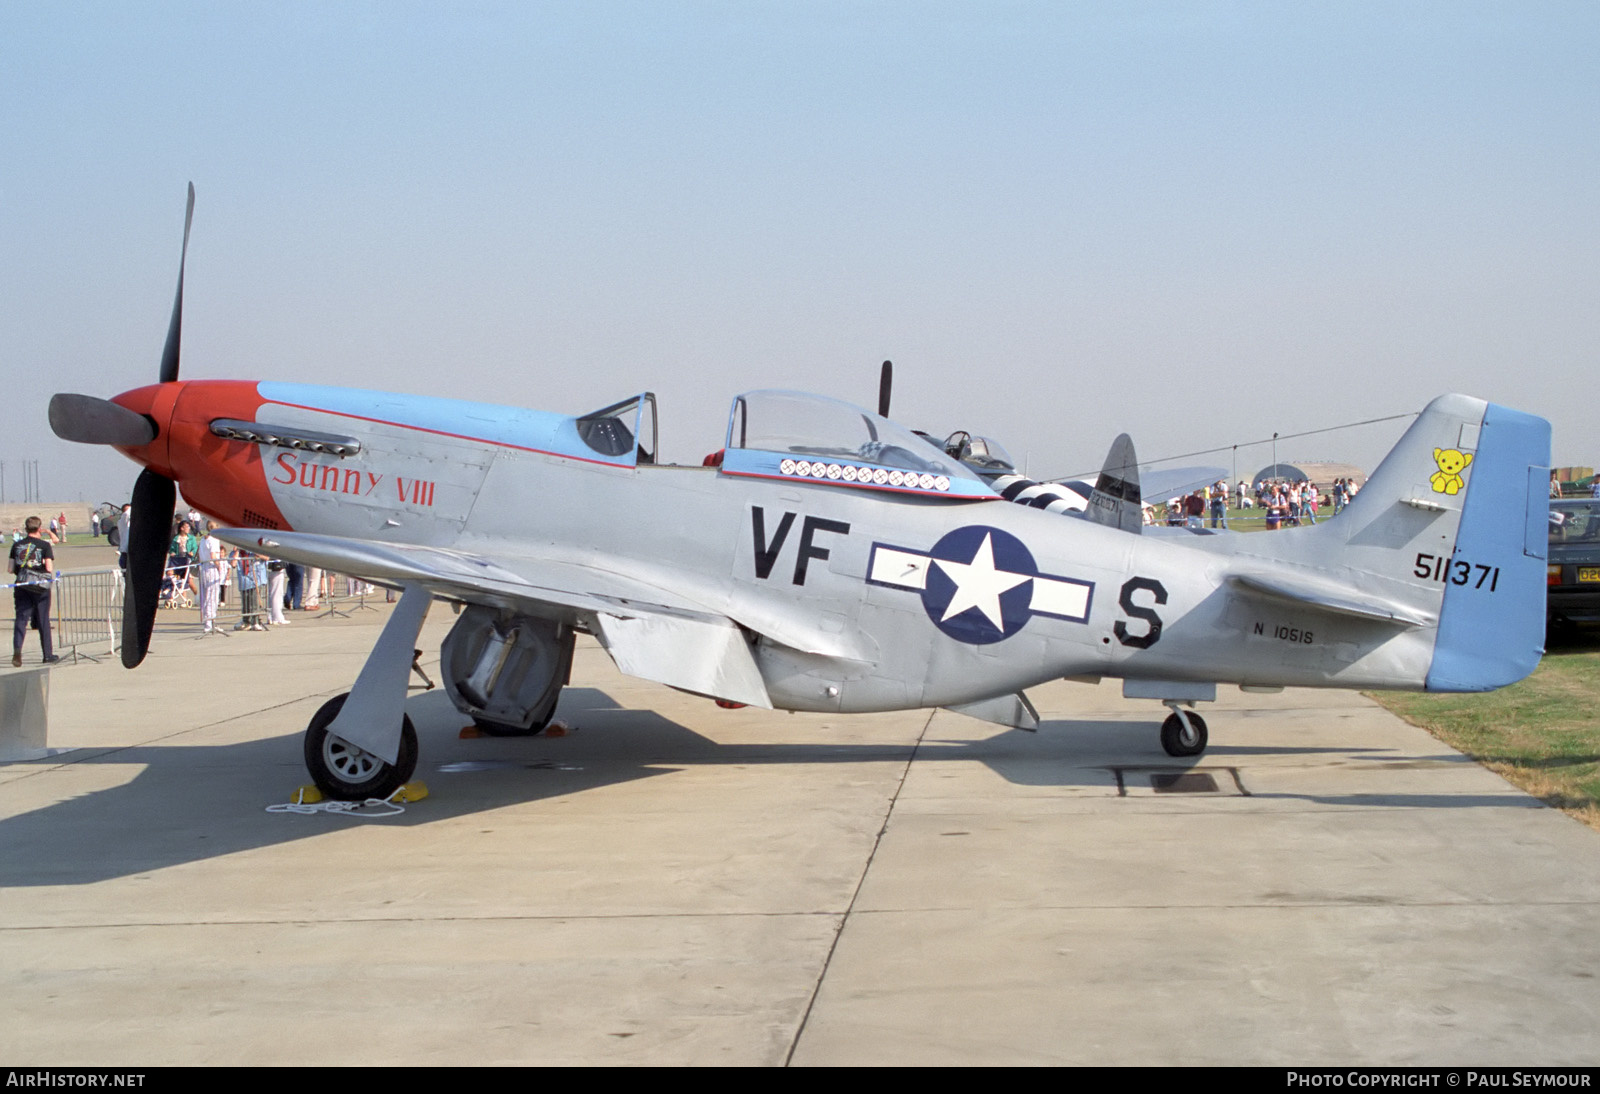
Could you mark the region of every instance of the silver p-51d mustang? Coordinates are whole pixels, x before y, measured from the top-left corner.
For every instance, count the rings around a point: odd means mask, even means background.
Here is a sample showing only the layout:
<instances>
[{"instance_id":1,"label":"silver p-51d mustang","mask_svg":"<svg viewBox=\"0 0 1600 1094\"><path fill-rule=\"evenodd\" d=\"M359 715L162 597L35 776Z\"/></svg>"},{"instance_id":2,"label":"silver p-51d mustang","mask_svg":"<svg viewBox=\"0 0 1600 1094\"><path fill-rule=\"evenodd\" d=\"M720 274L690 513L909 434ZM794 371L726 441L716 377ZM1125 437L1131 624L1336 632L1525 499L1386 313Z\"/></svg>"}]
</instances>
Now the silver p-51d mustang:
<instances>
[{"instance_id":1,"label":"silver p-51d mustang","mask_svg":"<svg viewBox=\"0 0 1600 1094\"><path fill-rule=\"evenodd\" d=\"M158 383L107 399L60 394L51 401L51 424L64 439L112 445L145 467L135 487L123 661L136 666L148 647L175 493L232 526L218 535L246 549L383 583L404 592L350 693L325 704L306 730L307 767L324 792L343 797L384 796L412 775L418 743L403 706L414 641L434 597L465 605L441 651L450 700L493 733L536 733L547 723L568 674L575 632L594 634L623 672L712 698L774 709L847 713L942 706L1022 729L1037 723L1025 689L1061 677L1124 679L1124 693L1169 704L1161 740L1171 755L1200 754L1208 729L1190 705L1214 697L1217 684L1465 691L1494 689L1522 678L1538 663L1543 639L1549 428L1544 420L1458 394L1433 400L1338 519L1270 535L1139 535L1137 478L1123 438L1082 514L1010 502L997 487L1004 461L963 460L884 416L821 396L762 390L735 397L719 462L677 467L656 462L657 403L649 392L579 417L434 398L283 383L178 380L183 269Z\"/></svg>"}]
</instances>

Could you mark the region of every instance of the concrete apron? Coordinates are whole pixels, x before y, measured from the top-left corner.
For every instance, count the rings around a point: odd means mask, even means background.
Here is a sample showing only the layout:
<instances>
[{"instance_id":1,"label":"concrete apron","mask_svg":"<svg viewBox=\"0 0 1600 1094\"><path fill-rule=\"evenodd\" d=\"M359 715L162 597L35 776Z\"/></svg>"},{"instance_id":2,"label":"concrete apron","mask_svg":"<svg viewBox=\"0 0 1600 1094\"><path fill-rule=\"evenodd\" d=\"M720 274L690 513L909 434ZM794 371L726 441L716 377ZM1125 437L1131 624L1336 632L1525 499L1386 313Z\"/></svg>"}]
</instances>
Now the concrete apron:
<instances>
[{"instance_id":1,"label":"concrete apron","mask_svg":"<svg viewBox=\"0 0 1600 1094\"><path fill-rule=\"evenodd\" d=\"M438 690L411 695L430 797L383 821L264 812L305 781L299 732L323 700L351 686L387 610L327 619L292 613L289 628L207 641L164 619L145 667L83 664L52 673L50 746L73 752L0 767L0 1056L15 1064L344 1063L1590 1063L1600 1058L1600 837L1357 696L1303 691L1264 697L1228 692L1207 714L1214 744L1197 765L1174 764L1158 745L1159 706L1122 700L1114 686L1053 685L1031 693L1045 723L1031 736L943 712L831 717L734 710L619 676L593 644L582 644L559 715L574 727L563 737L459 739L461 721ZM438 644L453 617L437 604L419 642L435 680Z\"/></svg>"}]
</instances>

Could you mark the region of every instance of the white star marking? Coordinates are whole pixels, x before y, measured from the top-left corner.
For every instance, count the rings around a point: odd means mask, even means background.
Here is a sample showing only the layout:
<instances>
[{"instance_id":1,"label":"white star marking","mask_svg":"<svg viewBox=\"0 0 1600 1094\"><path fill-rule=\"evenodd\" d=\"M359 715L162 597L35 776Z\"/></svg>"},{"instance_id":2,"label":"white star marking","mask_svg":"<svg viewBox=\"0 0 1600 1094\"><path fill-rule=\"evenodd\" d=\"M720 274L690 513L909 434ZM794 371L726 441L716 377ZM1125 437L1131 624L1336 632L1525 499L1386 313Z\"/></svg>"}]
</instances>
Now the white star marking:
<instances>
[{"instance_id":1,"label":"white star marking","mask_svg":"<svg viewBox=\"0 0 1600 1094\"><path fill-rule=\"evenodd\" d=\"M1000 602L1001 594L1029 580L1030 576L995 570L991 538L987 533L970 563L964 564L937 559L932 560L956 583L956 589L940 622L947 621L964 611L974 607L978 608L999 631L1004 632Z\"/></svg>"}]
</instances>

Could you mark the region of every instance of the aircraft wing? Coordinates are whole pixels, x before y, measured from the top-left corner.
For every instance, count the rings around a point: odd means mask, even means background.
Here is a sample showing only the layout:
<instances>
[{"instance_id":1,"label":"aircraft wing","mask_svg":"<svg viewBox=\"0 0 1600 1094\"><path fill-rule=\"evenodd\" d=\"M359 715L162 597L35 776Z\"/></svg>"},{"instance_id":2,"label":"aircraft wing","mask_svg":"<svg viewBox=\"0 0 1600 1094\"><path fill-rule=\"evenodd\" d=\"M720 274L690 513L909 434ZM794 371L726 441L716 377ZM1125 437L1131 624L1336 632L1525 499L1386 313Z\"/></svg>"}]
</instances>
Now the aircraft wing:
<instances>
[{"instance_id":1,"label":"aircraft wing","mask_svg":"<svg viewBox=\"0 0 1600 1094\"><path fill-rule=\"evenodd\" d=\"M743 629L725 613L649 583L591 565L553 559L500 557L463 550L389 543L314 534L233 528L216 531L218 538L251 552L390 585L423 587L436 596L519 611L581 626L598 637L621 671L697 693L768 708L772 705ZM786 637L803 644L808 636L797 634ZM782 633L773 638L791 644Z\"/></svg>"},{"instance_id":2,"label":"aircraft wing","mask_svg":"<svg viewBox=\"0 0 1600 1094\"><path fill-rule=\"evenodd\" d=\"M1185 467L1160 468L1140 473L1144 501L1159 505L1173 495L1186 494L1224 479L1232 482L1227 468L1214 466L1183 466Z\"/></svg>"}]
</instances>

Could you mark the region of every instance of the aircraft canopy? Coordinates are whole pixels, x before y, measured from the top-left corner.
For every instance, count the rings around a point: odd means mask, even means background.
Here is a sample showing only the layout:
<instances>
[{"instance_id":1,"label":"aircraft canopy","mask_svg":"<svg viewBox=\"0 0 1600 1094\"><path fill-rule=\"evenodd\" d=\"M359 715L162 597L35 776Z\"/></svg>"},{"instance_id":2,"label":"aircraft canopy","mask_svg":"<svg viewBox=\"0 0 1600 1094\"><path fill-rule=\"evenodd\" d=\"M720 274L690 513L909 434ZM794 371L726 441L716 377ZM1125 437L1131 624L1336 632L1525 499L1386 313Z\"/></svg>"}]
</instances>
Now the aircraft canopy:
<instances>
[{"instance_id":1,"label":"aircraft canopy","mask_svg":"<svg viewBox=\"0 0 1600 1094\"><path fill-rule=\"evenodd\" d=\"M911 430L854 405L826 397L790 391L761 390L736 396L731 411L723 469L726 473L809 479L832 484L954 497L997 497L989 486L972 471Z\"/></svg>"}]
</instances>

